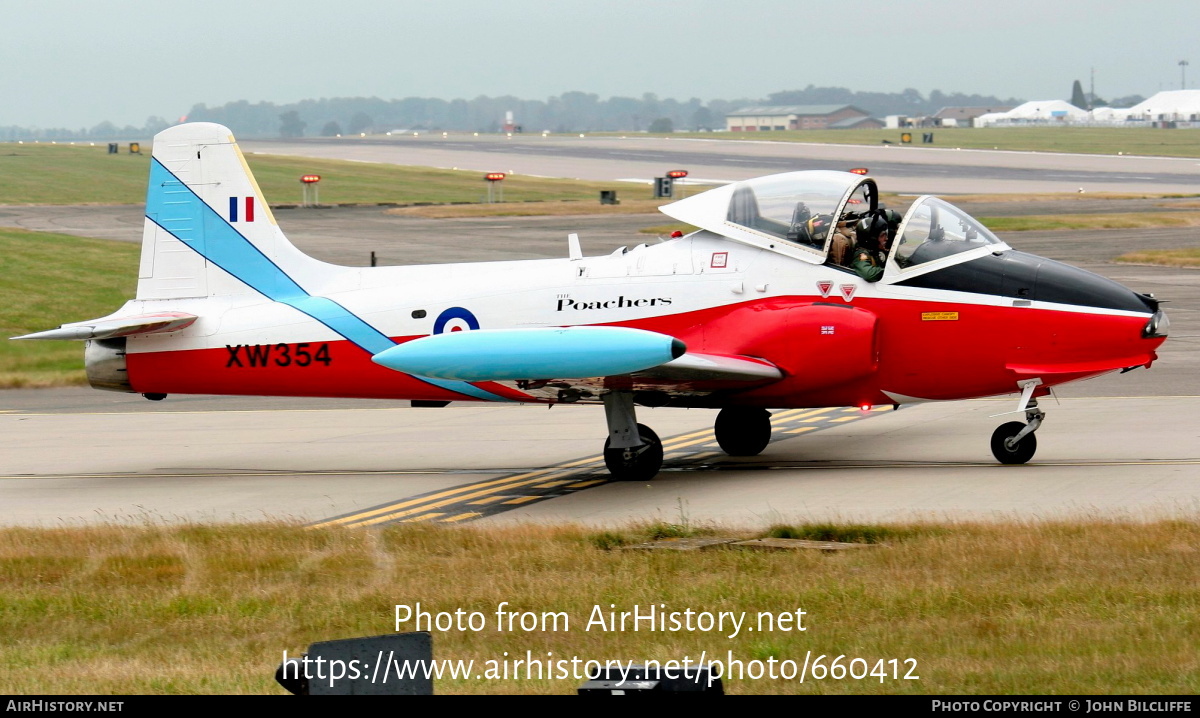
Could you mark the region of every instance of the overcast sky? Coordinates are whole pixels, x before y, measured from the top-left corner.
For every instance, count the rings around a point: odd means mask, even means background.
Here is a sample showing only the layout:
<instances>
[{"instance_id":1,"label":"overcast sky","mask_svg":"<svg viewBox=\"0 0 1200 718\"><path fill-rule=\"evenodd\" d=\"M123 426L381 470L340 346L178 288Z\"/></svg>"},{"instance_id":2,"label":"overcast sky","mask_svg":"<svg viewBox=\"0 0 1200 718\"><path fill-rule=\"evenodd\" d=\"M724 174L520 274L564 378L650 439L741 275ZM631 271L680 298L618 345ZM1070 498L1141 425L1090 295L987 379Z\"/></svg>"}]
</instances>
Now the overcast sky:
<instances>
[{"instance_id":1,"label":"overcast sky","mask_svg":"<svg viewBox=\"0 0 1200 718\"><path fill-rule=\"evenodd\" d=\"M926 95L934 89L1030 99L1068 99L1075 78L1087 85L1093 67L1097 95L1108 98L1180 88L1180 60L1190 60L1188 87L1200 89L1200 0L1087 1L1081 0L849 0L819 3L803 0L211 0L195 2L72 0L6 0L0 18L4 31L0 49L0 125L80 128L104 121L141 126L151 114L173 121L197 103L218 105L237 100L287 102L311 98L348 96L470 98L483 95L540 99L574 90L598 94L713 99L759 98L773 92L813 85L886 92L914 88Z\"/></svg>"}]
</instances>

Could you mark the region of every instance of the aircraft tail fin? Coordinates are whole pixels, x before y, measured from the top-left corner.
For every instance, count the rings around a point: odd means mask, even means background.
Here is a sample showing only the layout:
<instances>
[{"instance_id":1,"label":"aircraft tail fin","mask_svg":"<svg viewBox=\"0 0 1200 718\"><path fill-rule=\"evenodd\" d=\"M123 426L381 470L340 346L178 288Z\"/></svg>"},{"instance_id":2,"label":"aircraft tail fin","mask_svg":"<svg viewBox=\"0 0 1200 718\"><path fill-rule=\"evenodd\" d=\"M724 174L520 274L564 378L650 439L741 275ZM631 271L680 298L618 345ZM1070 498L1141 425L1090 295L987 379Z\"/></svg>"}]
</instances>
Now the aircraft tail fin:
<instances>
[{"instance_id":1,"label":"aircraft tail fin","mask_svg":"<svg viewBox=\"0 0 1200 718\"><path fill-rule=\"evenodd\" d=\"M255 291L270 297L303 293L296 283L329 266L307 256L294 247L282 233L229 128L213 123L188 123L167 129L154 137L137 295L137 299L167 299L237 294Z\"/></svg>"}]
</instances>

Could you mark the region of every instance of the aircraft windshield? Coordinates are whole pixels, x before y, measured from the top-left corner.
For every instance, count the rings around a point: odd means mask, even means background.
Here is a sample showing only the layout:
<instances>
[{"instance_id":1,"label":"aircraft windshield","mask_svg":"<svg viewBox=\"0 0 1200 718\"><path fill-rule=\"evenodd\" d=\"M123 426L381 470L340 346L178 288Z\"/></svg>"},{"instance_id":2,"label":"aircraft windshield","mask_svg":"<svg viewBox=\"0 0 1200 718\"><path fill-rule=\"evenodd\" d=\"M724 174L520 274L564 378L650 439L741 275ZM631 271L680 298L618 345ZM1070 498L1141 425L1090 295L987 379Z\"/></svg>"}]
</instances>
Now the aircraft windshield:
<instances>
[{"instance_id":1,"label":"aircraft windshield","mask_svg":"<svg viewBox=\"0 0 1200 718\"><path fill-rule=\"evenodd\" d=\"M961 210L941 200L931 197L920 199L909 211L904 220L901 235L894 248L893 255L897 265L902 269L907 269L962 252L995 244L1003 244L987 228Z\"/></svg>"},{"instance_id":2,"label":"aircraft windshield","mask_svg":"<svg viewBox=\"0 0 1200 718\"><path fill-rule=\"evenodd\" d=\"M859 177L837 173L804 172L803 182L797 182L796 172L737 183L729 200L726 221L741 227L823 251L826 239L833 220L833 214L850 187Z\"/></svg>"}]
</instances>

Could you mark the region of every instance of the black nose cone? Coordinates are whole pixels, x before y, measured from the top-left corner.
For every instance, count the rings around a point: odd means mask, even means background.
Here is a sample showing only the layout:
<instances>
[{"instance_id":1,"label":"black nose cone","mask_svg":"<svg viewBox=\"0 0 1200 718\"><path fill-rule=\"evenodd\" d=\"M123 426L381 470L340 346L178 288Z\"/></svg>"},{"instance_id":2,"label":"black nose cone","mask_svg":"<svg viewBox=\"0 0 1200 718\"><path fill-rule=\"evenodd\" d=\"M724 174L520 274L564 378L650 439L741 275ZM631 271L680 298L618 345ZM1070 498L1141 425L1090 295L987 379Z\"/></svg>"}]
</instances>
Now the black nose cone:
<instances>
[{"instance_id":1,"label":"black nose cone","mask_svg":"<svg viewBox=\"0 0 1200 718\"><path fill-rule=\"evenodd\" d=\"M1158 310L1159 301L1150 296L1137 293L1115 281L1076 267L1022 252L1006 251L951 266L898 283L904 285L1011 297L1016 300L1028 300L1152 314Z\"/></svg>"}]
</instances>

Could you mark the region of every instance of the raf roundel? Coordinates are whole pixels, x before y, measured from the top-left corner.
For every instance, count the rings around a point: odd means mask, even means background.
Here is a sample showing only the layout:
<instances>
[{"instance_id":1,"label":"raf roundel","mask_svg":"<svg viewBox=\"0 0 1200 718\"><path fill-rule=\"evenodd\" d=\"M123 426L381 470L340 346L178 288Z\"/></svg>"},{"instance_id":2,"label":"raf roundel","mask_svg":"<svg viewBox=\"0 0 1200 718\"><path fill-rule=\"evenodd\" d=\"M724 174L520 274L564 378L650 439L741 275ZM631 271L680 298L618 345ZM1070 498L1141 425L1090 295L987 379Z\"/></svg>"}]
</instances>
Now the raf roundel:
<instances>
[{"instance_id":1,"label":"raf roundel","mask_svg":"<svg viewBox=\"0 0 1200 718\"><path fill-rule=\"evenodd\" d=\"M452 307L440 313L434 323L433 334L473 330L478 330L481 326L473 313L463 307Z\"/></svg>"}]
</instances>

